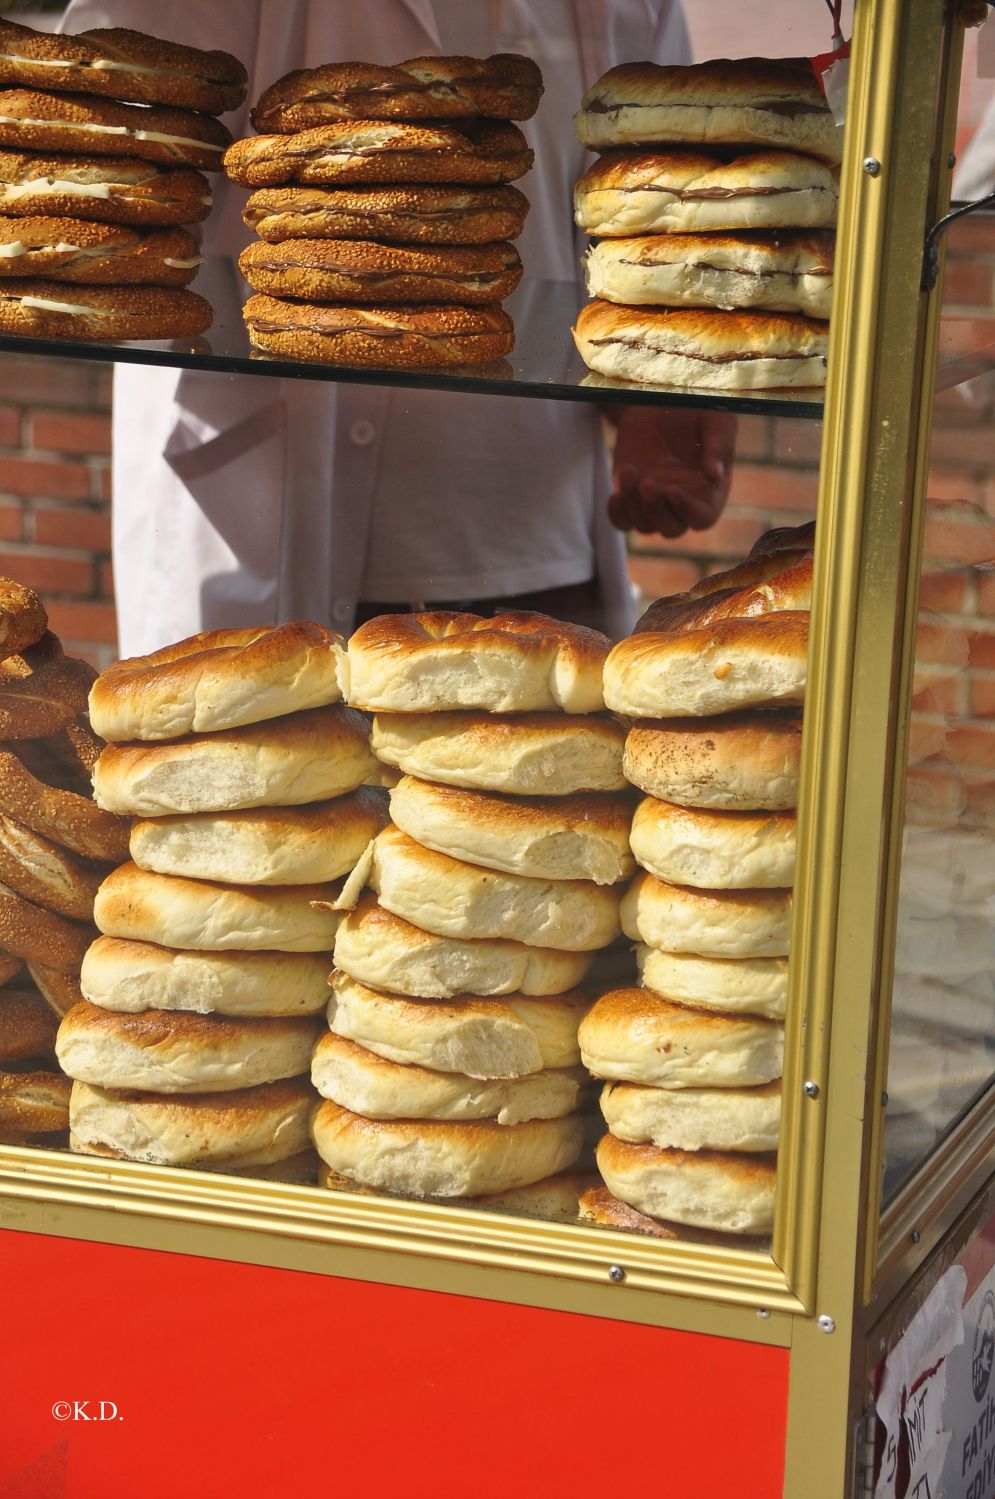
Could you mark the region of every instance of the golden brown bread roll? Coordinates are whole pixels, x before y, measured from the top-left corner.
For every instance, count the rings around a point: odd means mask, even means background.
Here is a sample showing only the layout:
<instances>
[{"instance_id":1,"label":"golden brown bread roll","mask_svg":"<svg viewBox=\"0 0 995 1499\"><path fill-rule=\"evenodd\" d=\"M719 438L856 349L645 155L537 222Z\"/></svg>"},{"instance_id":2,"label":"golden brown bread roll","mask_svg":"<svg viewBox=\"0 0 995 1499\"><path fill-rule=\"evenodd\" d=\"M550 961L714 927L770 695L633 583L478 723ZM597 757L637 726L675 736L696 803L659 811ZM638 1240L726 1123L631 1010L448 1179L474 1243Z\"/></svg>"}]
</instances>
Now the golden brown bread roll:
<instances>
[{"instance_id":1,"label":"golden brown bread roll","mask_svg":"<svg viewBox=\"0 0 995 1499\"><path fill-rule=\"evenodd\" d=\"M278 245L259 240L245 248L239 258L240 272L256 292L320 303L396 304L447 303L482 305L500 302L514 291L522 276L521 261L513 246L506 242L474 246L397 246L370 240L292 239Z\"/></svg>"},{"instance_id":2,"label":"golden brown bread roll","mask_svg":"<svg viewBox=\"0 0 995 1499\"><path fill-rule=\"evenodd\" d=\"M188 168L169 169L144 160L77 153L0 149L0 213L17 216L59 215L111 224L155 226L193 224L206 218L213 201L209 183L201 173Z\"/></svg>"},{"instance_id":3,"label":"golden brown bread roll","mask_svg":"<svg viewBox=\"0 0 995 1499\"><path fill-rule=\"evenodd\" d=\"M270 355L302 361L346 365L362 368L408 369L486 366L510 353L514 346L514 327L508 314L499 306L423 305L360 306L348 304L330 306L287 301L257 293L244 304L243 313L252 346Z\"/></svg>"},{"instance_id":4,"label":"golden brown bread roll","mask_svg":"<svg viewBox=\"0 0 995 1499\"><path fill-rule=\"evenodd\" d=\"M203 262L193 237L181 228L142 230L70 217L25 216L0 218L0 278L38 277L48 281L95 285L147 284L181 287L189 282Z\"/></svg>"},{"instance_id":5,"label":"golden brown bread roll","mask_svg":"<svg viewBox=\"0 0 995 1499\"><path fill-rule=\"evenodd\" d=\"M22 88L0 90L0 144L16 149L133 157L169 166L221 171L224 152L231 143L231 134L217 119L189 110L159 106L149 107L111 102L79 94L53 94Z\"/></svg>"}]
</instances>

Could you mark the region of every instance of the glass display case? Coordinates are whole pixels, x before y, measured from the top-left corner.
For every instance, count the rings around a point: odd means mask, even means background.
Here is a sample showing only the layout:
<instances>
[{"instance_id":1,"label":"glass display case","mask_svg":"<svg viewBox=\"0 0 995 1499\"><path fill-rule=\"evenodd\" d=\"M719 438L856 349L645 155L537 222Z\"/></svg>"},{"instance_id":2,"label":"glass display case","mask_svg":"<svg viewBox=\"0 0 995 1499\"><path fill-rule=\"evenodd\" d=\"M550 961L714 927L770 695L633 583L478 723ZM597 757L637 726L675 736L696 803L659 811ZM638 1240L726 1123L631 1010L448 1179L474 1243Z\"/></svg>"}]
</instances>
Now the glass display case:
<instances>
[{"instance_id":1,"label":"glass display case","mask_svg":"<svg viewBox=\"0 0 995 1499\"><path fill-rule=\"evenodd\" d=\"M61 1240L179 1254L284 1272L296 1269L355 1288L371 1316L418 1318L416 1293L448 1291L438 1324L487 1325L509 1303L526 1351L567 1336L557 1314L581 1314L607 1358L629 1335L670 1337L631 1355L647 1371L655 1357L690 1360L689 1406L707 1402L708 1362L694 1364L705 1340L716 1339L730 1376L757 1387L742 1409L769 1424L758 1458L750 1494L835 1499L873 1481L864 1420L879 1325L953 1227L991 1187L993 1141L992 778L995 767L991 414L995 403L995 322L957 316L942 271L948 244L971 255L981 218L955 224L941 243L941 277L934 292L920 290L926 232L948 209L963 35L970 7L943 0L857 0L850 70L827 386L818 390L707 393L612 381L585 371L569 334L582 296L574 283L526 278L507 303L518 337L506 362L471 372L387 372L263 357L250 347L240 309L245 289L230 258L211 257L196 284L216 309L212 330L193 342L103 344L0 336L0 349L217 373L458 392L472 426L478 396L625 405L718 409L783 423L786 451L821 451L818 473L791 509L816 527L773 1238L657 1236L519 1212L520 1205L428 1201L264 1180L247 1173L194 1172L69 1152L0 1145L0 1242L39 1236L39 1257L56 1264ZM930 505L930 453L971 451L971 502ZM618 943L593 966L589 995L634 980L628 944ZM679 1458L691 1484L702 1453ZM588 1134L599 1117L589 1100Z\"/></svg>"}]
</instances>

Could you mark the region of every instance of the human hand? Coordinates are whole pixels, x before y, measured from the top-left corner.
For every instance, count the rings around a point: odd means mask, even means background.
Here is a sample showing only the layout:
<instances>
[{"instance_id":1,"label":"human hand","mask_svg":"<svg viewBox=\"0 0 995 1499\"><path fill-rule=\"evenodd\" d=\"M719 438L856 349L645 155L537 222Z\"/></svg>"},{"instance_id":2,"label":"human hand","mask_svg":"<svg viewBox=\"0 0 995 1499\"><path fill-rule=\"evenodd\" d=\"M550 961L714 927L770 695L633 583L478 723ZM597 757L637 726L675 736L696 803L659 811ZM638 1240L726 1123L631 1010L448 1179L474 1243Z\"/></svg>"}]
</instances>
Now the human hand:
<instances>
[{"instance_id":1,"label":"human hand","mask_svg":"<svg viewBox=\"0 0 995 1499\"><path fill-rule=\"evenodd\" d=\"M728 500L737 424L735 415L715 410L648 406L625 406L620 409L613 461L613 489L608 501L608 517L616 528L677 538L689 530L705 530L715 523Z\"/></svg>"}]
</instances>

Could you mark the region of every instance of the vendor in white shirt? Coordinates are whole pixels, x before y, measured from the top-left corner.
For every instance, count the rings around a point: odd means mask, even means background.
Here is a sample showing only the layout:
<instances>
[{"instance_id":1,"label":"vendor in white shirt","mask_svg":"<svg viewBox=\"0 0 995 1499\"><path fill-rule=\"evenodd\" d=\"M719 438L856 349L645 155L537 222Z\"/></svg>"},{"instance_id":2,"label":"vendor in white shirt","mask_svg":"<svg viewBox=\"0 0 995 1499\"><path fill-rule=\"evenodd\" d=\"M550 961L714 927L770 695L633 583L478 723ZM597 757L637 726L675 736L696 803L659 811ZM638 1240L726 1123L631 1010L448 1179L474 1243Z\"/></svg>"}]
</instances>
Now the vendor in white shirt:
<instances>
[{"instance_id":1,"label":"vendor in white shirt","mask_svg":"<svg viewBox=\"0 0 995 1499\"><path fill-rule=\"evenodd\" d=\"M624 634L633 621L622 531L633 528L673 536L712 525L727 498L735 419L719 414L620 406L613 473L595 405L125 366L116 368L114 395L114 564L122 654L141 654L201 629L308 616L342 630L381 608L458 604L485 610L531 606ZM248 108L262 89L293 68L352 58L387 64L424 53L479 55L512 50L533 57L544 73L545 93L537 115L523 127L537 155L534 169L520 184L533 205L519 247L529 277L576 281L580 250L572 228L571 189L587 158L573 135L572 115L587 84L619 60L688 61L688 42L679 0L370 0L364 5L288 0L73 0L61 26L66 32L118 24L238 56L250 71L248 104L225 121L236 135L249 133ZM233 255L253 237L240 220L245 191L216 178L216 204L204 232L204 251Z\"/></svg>"}]
</instances>

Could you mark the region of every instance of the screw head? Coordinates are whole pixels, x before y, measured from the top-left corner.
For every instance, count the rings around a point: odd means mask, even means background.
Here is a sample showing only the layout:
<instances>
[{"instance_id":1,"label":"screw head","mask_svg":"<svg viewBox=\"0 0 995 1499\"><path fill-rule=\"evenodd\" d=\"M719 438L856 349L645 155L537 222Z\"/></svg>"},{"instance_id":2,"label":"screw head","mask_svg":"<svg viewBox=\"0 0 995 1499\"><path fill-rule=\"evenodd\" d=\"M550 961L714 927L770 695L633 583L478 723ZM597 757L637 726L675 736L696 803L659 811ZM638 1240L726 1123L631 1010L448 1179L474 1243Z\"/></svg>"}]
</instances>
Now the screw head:
<instances>
[{"instance_id":1,"label":"screw head","mask_svg":"<svg viewBox=\"0 0 995 1499\"><path fill-rule=\"evenodd\" d=\"M836 1330L836 1324L834 1319L826 1314L818 1316L818 1327L823 1333L830 1334Z\"/></svg>"},{"instance_id":2,"label":"screw head","mask_svg":"<svg viewBox=\"0 0 995 1499\"><path fill-rule=\"evenodd\" d=\"M889 1095L887 1091L883 1091L881 1095L881 1107L887 1108L889 1104Z\"/></svg>"},{"instance_id":3,"label":"screw head","mask_svg":"<svg viewBox=\"0 0 995 1499\"><path fill-rule=\"evenodd\" d=\"M880 175L881 169L881 163L877 158L871 157L866 157L863 163L863 169L866 174L872 177L876 177Z\"/></svg>"},{"instance_id":4,"label":"screw head","mask_svg":"<svg viewBox=\"0 0 995 1499\"><path fill-rule=\"evenodd\" d=\"M770 1310L765 1308L758 1308L756 1313L759 1319L769 1319L771 1315Z\"/></svg>"},{"instance_id":5,"label":"screw head","mask_svg":"<svg viewBox=\"0 0 995 1499\"><path fill-rule=\"evenodd\" d=\"M610 1265L609 1272L608 1271L610 1281L617 1284L623 1282L625 1278L625 1270L617 1264Z\"/></svg>"},{"instance_id":6,"label":"screw head","mask_svg":"<svg viewBox=\"0 0 995 1499\"><path fill-rule=\"evenodd\" d=\"M948 158L948 168L952 170L956 164L957 158L955 152L950 152Z\"/></svg>"},{"instance_id":7,"label":"screw head","mask_svg":"<svg viewBox=\"0 0 995 1499\"><path fill-rule=\"evenodd\" d=\"M820 1090L819 1086L816 1082L809 1080L804 1083L803 1091L807 1097L813 1099L818 1098Z\"/></svg>"},{"instance_id":8,"label":"screw head","mask_svg":"<svg viewBox=\"0 0 995 1499\"><path fill-rule=\"evenodd\" d=\"M913 1229L910 1235L911 1242L914 1244L918 1244L921 1240L921 1232L917 1229Z\"/></svg>"}]
</instances>

